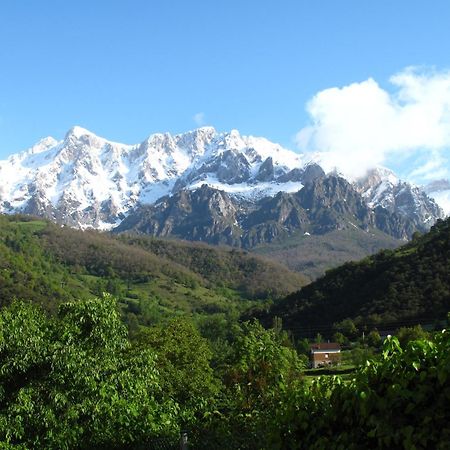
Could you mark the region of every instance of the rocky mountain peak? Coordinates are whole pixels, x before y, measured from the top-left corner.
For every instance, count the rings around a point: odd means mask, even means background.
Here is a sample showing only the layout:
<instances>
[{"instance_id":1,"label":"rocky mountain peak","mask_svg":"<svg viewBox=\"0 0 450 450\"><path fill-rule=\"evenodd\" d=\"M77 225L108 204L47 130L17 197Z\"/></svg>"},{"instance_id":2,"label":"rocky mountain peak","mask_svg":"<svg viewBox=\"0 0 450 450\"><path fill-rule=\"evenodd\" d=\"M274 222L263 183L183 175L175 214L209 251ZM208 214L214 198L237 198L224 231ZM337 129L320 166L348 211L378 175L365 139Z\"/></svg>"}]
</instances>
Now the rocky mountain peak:
<instances>
[{"instance_id":1,"label":"rocky mountain peak","mask_svg":"<svg viewBox=\"0 0 450 450\"><path fill-rule=\"evenodd\" d=\"M197 129L181 134L176 135L175 138L177 145L187 150L193 156L203 155L206 151L208 146L212 143L213 139L217 136L216 130L212 127L202 127Z\"/></svg>"},{"instance_id":2,"label":"rocky mountain peak","mask_svg":"<svg viewBox=\"0 0 450 450\"><path fill-rule=\"evenodd\" d=\"M369 206L374 209L379 206L399 215L413 220L415 224L420 230L425 231L429 229L436 219L444 217L444 212L436 203L432 198L428 197L424 191L418 187L399 180L393 172L386 168L380 167L368 171L366 176L358 180L355 184L356 188L366 201Z\"/></svg>"},{"instance_id":3,"label":"rocky mountain peak","mask_svg":"<svg viewBox=\"0 0 450 450\"><path fill-rule=\"evenodd\" d=\"M378 206L375 211L370 208L352 185L342 178L333 175L317 178L295 193L280 192L272 197L266 197L254 202L243 202L220 190L215 189L205 184L195 190L182 189L174 195L165 197L154 205L138 207L121 223L115 232L133 232L149 234L156 236L171 236L192 240L199 240L215 244L219 243L241 247L250 248L297 233L316 234L325 234L334 230L359 229L367 233L377 229L399 239L409 238L416 229L412 221Z\"/></svg>"},{"instance_id":4,"label":"rocky mountain peak","mask_svg":"<svg viewBox=\"0 0 450 450\"><path fill-rule=\"evenodd\" d=\"M45 151L57 145L57 140L50 136L48 136L38 141L35 145L31 147L28 153L29 154L37 154Z\"/></svg>"},{"instance_id":5,"label":"rocky mountain peak","mask_svg":"<svg viewBox=\"0 0 450 450\"><path fill-rule=\"evenodd\" d=\"M1 185L0 190L0 212L27 212L41 215L71 226L109 229L115 226L135 208L145 205L153 205L162 197L176 195L181 191L195 191L205 184L227 196L211 197L211 205L216 205L223 216L229 213L229 200L238 211L241 204L248 202L254 205L266 197L273 198L281 191L289 194L280 205L269 206L280 210L270 216L284 227L289 227L288 223L304 223L303 213L299 213L297 202L311 203L310 208L315 209L322 203L343 213L353 208L359 200L351 193L354 186L372 209L379 206L404 216L413 215L417 224L432 224L441 214L436 204L419 189L397 181L392 173L381 167L354 185L328 177L318 163L305 163L305 157L262 138L241 135L236 129L224 134L211 127L203 127L183 134L155 133L139 144L129 145L111 142L77 125L70 129L62 141L58 142L51 138L44 139L27 151L0 162ZM288 197L304 187L300 198ZM266 237L278 233L274 228ZM345 202L356 203L349 207Z\"/></svg>"},{"instance_id":6,"label":"rocky mountain peak","mask_svg":"<svg viewBox=\"0 0 450 450\"><path fill-rule=\"evenodd\" d=\"M359 190L364 192L370 189L373 189L378 187L384 183L387 185L396 185L399 181L398 177L391 170L384 167L377 167L375 168L369 169L365 175L356 180L355 184Z\"/></svg>"},{"instance_id":7,"label":"rocky mountain peak","mask_svg":"<svg viewBox=\"0 0 450 450\"><path fill-rule=\"evenodd\" d=\"M95 134L88 130L82 127L75 125L77 126L74 126L68 130L65 136L65 139L72 138L72 137L78 139L84 136L94 136L98 137Z\"/></svg>"},{"instance_id":8,"label":"rocky mountain peak","mask_svg":"<svg viewBox=\"0 0 450 450\"><path fill-rule=\"evenodd\" d=\"M108 141L105 139L98 136L86 129L78 126L74 126L67 132L64 138L62 146L66 146L79 147L81 146L89 148L98 148L103 146Z\"/></svg>"}]
</instances>

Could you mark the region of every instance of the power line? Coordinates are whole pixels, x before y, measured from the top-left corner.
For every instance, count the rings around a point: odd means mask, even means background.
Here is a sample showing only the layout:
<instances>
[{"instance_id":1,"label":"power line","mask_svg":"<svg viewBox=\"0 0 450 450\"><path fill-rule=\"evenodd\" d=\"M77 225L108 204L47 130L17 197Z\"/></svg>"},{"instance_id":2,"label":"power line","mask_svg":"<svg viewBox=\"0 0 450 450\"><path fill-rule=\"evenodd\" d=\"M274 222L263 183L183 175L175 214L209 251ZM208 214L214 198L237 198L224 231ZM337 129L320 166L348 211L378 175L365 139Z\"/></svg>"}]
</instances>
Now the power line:
<instances>
[{"instance_id":1,"label":"power line","mask_svg":"<svg viewBox=\"0 0 450 450\"><path fill-rule=\"evenodd\" d=\"M417 325L425 326L434 326L438 323L442 324L446 322L446 318L439 319L422 316L422 319L420 317L395 321L365 323L357 325L357 329L361 331L366 330L391 331L399 328ZM328 324L318 324L316 325L302 325L286 326L283 330L292 332L295 334L306 334L311 335L319 333L324 333L331 334L338 331L335 326L332 326Z\"/></svg>"}]
</instances>

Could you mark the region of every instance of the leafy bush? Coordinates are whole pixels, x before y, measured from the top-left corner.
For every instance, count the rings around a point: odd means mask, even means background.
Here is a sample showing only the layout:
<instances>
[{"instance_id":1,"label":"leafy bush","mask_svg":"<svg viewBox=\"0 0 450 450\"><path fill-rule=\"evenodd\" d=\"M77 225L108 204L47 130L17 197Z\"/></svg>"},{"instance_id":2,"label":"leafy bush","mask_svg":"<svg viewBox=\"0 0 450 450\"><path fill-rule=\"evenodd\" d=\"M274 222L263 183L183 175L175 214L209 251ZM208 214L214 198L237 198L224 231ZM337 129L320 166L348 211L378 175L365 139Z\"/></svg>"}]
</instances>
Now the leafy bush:
<instances>
[{"instance_id":1,"label":"leafy bush","mask_svg":"<svg viewBox=\"0 0 450 450\"><path fill-rule=\"evenodd\" d=\"M177 406L171 399L164 396L155 362L155 353L150 349L135 352L128 342L126 328L122 325L113 298L106 298L66 304L61 308L58 320L48 318L35 306L16 301L0 313L0 442L10 445L22 445L28 448L64 449L69 448L121 448L132 443L142 442L154 435L177 433Z\"/></svg>"},{"instance_id":2,"label":"leafy bush","mask_svg":"<svg viewBox=\"0 0 450 450\"><path fill-rule=\"evenodd\" d=\"M300 389L285 396L279 401L284 405L272 421L272 434L281 433L282 448L297 449L409 449L447 449L450 441L450 411L448 407L450 396L450 331L442 331L433 341L425 340L411 341L403 350L395 336L385 340L381 360L368 362L349 383L345 383L338 377L319 378L310 389Z\"/></svg>"}]
</instances>

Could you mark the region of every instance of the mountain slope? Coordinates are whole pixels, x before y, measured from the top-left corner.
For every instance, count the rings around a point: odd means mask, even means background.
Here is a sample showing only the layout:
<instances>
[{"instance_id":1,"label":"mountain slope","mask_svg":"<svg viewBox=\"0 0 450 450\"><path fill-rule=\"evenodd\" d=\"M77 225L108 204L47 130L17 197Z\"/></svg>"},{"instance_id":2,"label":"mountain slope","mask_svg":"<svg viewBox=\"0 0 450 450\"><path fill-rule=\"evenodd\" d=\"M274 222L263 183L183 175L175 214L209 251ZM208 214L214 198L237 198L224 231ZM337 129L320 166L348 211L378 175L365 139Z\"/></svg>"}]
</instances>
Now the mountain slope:
<instances>
[{"instance_id":1,"label":"mountain slope","mask_svg":"<svg viewBox=\"0 0 450 450\"><path fill-rule=\"evenodd\" d=\"M355 185L358 190L371 208L376 208L380 206L392 213L396 213L402 216L407 217L412 221L415 227L421 231L427 231L437 218L443 218L444 214L442 210L426 192L417 186L414 186L398 179L393 172L385 168L376 168L371 170L362 178L358 180Z\"/></svg>"},{"instance_id":2,"label":"mountain slope","mask_svg":"<svg viewBox=\"0 0 450 450\"><path fill-rule=\"evenodd\" d=\"M425 319L443 319L450 309L450 219L438 222L429 232L397 250L386 250L358 262L348 263L330 271L326 275L276 304L265 318L269 323L273 316L281 317L286 328L294 330L304 329L308 327L326 327L329 331L333 324L349 317L360 323L370 323L374 326L395 320L415 319L419 321Z\"/></svg>"},{"instance_id":3,"label":"mountain slope","mask_svg":"<svg viewBox=\"0 0 450 450\"><path fill-rule=\"evenodd\" d=\"M227 286L236 290L246 297L253 299L259 299L268 297L279 298L286 291L290 292L308 283L309 279L302 274L286 270L285 266L261 257L256 257L252 254L238 250L232 250L214 247L201 243L195 243L180 241L121 235L119 239L129 245L138 246L166 260L170 260L195 273L207 281L207 286Z\"/></svg>"},{"instance_id":4,"label":"mountain slope","mask_svg":"<svg viewBox=\"0 0 450 450\"><path fill-rule=\"evenodd\" d=\"M106 290L119 298L125 314L137 316L139 320L154 320L162 314L187 313L222 312L246 309L251 300L280 297L306 283L307 279L275 263L237 251L231 251L195 244L174 242L166 243L146 238L137 240L125 237L118 239L93 231L82 231L59 227L48 222L34 220L27 216L0 216L0 305L6 304L16 297L42 304L50 311L55 310L59 303L100 294Z\"/></svg>"},{"instance_id":5,"label":"mountain slope","mask_svg":"<svg viewBox=\"0 0 450 450\"><path fill-rule=\"evenodd\" d=\"M312 279L316 279L325 274L326 271L350 261L357 261L382 249L393 249L399 247L402 242L380 231L374 230L369 233L359 228L351 227L343 230L335 230L322 235L316 235L301 233L294 233L289 237L253 247L252 252L266 257L273 261L277 261L285 265L290 269L305 275Z\"/></svg>"}]
</instances>

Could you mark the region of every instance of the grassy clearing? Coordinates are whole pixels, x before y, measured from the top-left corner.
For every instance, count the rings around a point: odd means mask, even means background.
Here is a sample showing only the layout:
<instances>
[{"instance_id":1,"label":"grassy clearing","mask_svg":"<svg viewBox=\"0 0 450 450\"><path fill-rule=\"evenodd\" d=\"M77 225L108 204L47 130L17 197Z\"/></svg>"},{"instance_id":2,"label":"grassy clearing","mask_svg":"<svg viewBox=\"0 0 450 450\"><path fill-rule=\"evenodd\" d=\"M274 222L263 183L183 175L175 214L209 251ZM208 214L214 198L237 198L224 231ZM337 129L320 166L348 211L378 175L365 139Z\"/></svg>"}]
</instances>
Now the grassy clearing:
<instances>
[{"instance_id":1,"label":"grassy clearing","mask_svg":"<svg viewBox=\"0 0 450 450\"><path fill-rule=\"evenodd\" d=\"M47 226L47 222L38 220L32 220L27 222L17 221L11 221L10 224L18 227L23 230L33 233L35 233L43 230Z\"/></svg>"},{"instance_id":2,"label":"grassy clearing","mask_svg":"<svg viewBox=\"0 0 450 450\"><path fill-rule=\"evenodd\" d=\"M353 377L354 372L357 368L357 366L353 364L342 364L335 366L325 367L314 369L309 369L305 370L304 374L307 384L310 384L319 377L323 377L338 376L345 381L350 381Z\"/></svg>"}]
</instances>

